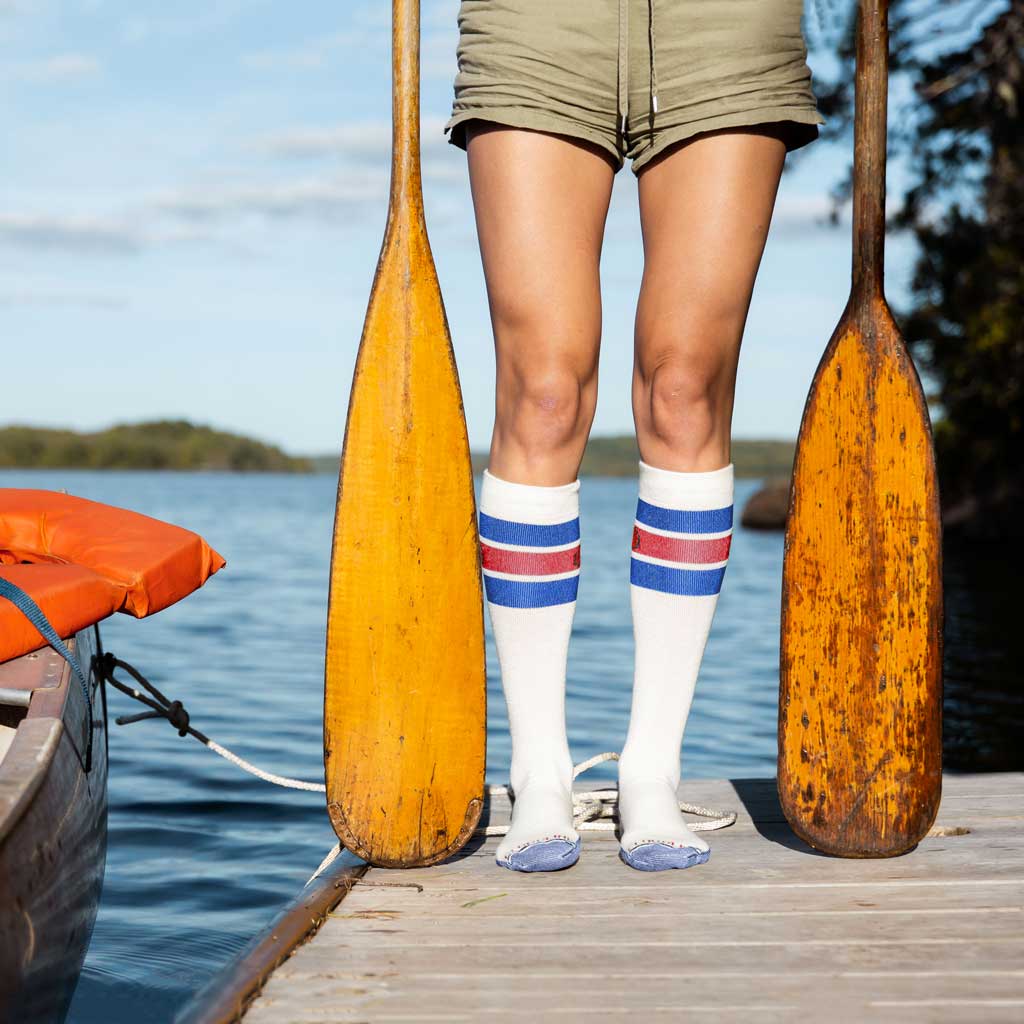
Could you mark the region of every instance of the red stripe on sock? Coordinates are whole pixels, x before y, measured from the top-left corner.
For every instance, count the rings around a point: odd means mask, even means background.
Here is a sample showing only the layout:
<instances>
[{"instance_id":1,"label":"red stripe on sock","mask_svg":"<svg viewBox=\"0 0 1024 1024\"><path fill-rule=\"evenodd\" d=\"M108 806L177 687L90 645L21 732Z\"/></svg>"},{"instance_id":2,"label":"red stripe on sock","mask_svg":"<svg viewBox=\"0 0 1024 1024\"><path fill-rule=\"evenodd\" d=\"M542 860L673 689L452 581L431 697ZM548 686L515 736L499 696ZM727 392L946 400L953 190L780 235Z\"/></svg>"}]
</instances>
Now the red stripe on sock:
<instances>
[{"instance_id":1,"label":"red stripe on sock","mask_svg":"<svg viewBox=\"0 0 1024 1024\"><path fill-rule=\"evenodd\" d=\"M559 574L573 571L580 568L580 545L566 550L551 552L527 552L496 548L485 543L481 544L483 568L504 573L535 576Z\"/></svg>"},{"instance_id":2,"label":"red stripe on sock","mask_svg":"<svg viewBox=\"0 0 1024 1024\"><path fill-rule=\"evenodd\" d=\"M663 560L695 564L704 564L725 561L729 555L731 535L720 538L704 539L684 539L669 537L648 532L640 527L634 527L632 548L634 552Z\"/></svg>"}]
</instances>

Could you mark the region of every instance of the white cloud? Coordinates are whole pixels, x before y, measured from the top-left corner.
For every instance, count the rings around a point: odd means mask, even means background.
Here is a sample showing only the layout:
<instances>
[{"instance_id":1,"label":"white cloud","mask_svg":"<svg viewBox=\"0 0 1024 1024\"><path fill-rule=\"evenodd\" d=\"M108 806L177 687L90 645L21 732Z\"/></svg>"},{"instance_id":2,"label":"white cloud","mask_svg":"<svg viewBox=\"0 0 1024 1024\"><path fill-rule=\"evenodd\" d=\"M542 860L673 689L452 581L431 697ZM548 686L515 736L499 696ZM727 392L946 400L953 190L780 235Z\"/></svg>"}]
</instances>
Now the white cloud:
<instances>
[{"instance_id":1,"label":"white cloud","mask_svg":"<svg viewBox=\"0 0 1024 1024\"><path fill-rule=\"evenodd\" d=\"M26 286L10 289L0 290L0 307L11 307L24 306L49 308L58 307L74 307L114 311L125 309L129 304L125 296L102 292L72 291L56 288Z\"/></svg>"},{"instance_id":2,"label":"white cloud","mask_svg":"<svg viewBox=\"0 0 1024 1024\"><path fill-rule=\"evenodd\" d=\"M376 52L388 60L391 52L391 35L390 12L373 11L370 16L355 16L351 27L343 31L311 39L290 49L253 51L240 55L239 60L243 67L253 71L264 72L299 70L320 70L341 62L348 61L353 53ZM428 18L421 18L420 62L421 78L453 78L457 70L456 53L458 30L455 11L448 10Z\"/></svg>"},{"instance_id":3,"label":"white cloud","mask_svg":"<svg viewBox=\"0 0 1024 1024\"><path fill-rule=\"evenodd\" d=\"M328 67L334 60L348 60L352 53L387 52L390 48L389 27L371 24L357 24L353 28L312 39L290 49L253 51L240 55L239 60L242 66L252 71L263 72L302 70L318 70Z\"/></svg>"},{"instance_id":4,"label":"white cloud","mask_svg":"<svg viewBox=\"0 0 1024 1024\"><path fill-rule=\"evenodd\" d=\"M331 128L315 128L297 129L271 137L263 143L263 148L272 155L289 158L317 158L340 155L377 157L389 151L391 143L391 124L382 120L362 122L351 122Z\"/></svg>"},{"instance_id":5,"label":"white cloud","mask_svg":"<svg viewBox=\"0 0 1024 1024\"><path fill-rule=\"evenodd\" d=\"M790 192L780 194L774 208L771 229L773 233L800 233L827 230L848 232L851 223L852 207L848 201L838 209L838 223L832 222L833 202L829 195ZM886 214L891 217L900 209L899 197L889 196L886 202Z\"/></svg>"},{"instance_id":6,"label":"white cloud","mask_svg":"<svg viewBox=\"0 0 1024 1024\"><path fill-rule=\"evenodd\" d=\"M264 72L282 70L319 70L327 65L326 55L320 47L311 47L285 51L270 51L258 52L242 55L240 59L242 66L250 70Z\"/></svg>"},{"instance_id":7,"label":"white cloud","mask_svg":"<svg viewBox=\"0 0 1024 1024\"><path fill-rule=\"evenodd\" d=\"M346 122L332 127L298 129L270 137L261 143L261 148L275 156L289 158L317 158L341 156L382 161L386 161L391 153L392 129L390 121L375 120L362 122ZM426 116L422 118L420 128L421 150L425 155L428 151L445 152L448 142L442 131L447 117Z\"/></svg>"},{"instance_id":8,"label":"white cloud","mask_svg":"<svg viewBox=\"0 0 1024 1024\"><path fill-rule=\"evenodd\" d=\"M75 53L68 53L30 62L16 63L9 67L8 75L18 80L33 82L52 82L84 78L96 75L101 69L100 62L93 56Z\"/></svg>"},{"instance_id":9,"label":"white cloud","mask_svg":"<svg viewBox=\"0 0 1024 1024\"><path fill-rule=\"evenodd\" d=\"M329 160L328 172L304 176L276 175L260 182L238 167L198 181L156 187L138 187L99 207L64 209L50 197L24 198L0 213L0 245L24 249L127 256L160 247L199 243L252 249L271 225L275 231L285 222L311 229L359 222L368 214L380 213L386 205L390 184L391 126L385 119L360 123L344 123L331 128L296 131L256 141L258 149L277 156ZM450 219L445 211L445 194L463 189L467 181L465 163L442 135L443 118L424 117L422 171L425 183L442 190L433 194L431 224L436 227Z\"/></svg>"},{"instance_id":10,"label":"white cloud","mask_svg":"<svg viewBox=\"0 0 1024 1024\"><path fill-rule=\"evenodd\" d=\"M380 174L354 173L335 180L314 179L276 184L256 185L198 186L160 193L152 197L149 204L153 210L165 215L192 222L212 223L255 216L273 219L292 219L307 218L317 222L356 215L367 202L378 201L387 195L388 179Z\"/></svg>"},{"instance_id":11,"label":"white cloud","mask_svg":"<svg viewBox=\"0 0 1024 1024\"><path fill-rule=\"evenodd\" d=\"M172 39L185 39L221 32L234 22L244 18L253 19L259 16L260 10L272 5L275 0L207 0L203 4L165 5L153 5L157 13L133 15L120 25L120 35L123 41L132 44L139 44L155 38Z\"/></svg>"},{"instance_id":12,"label":"white cloud","mask_svg":"<svg viewBox=\"0 0 1024 1024\"><path fill-rule=\"evenodd\" d=\"M387 202L390 180L388 170L357 165L332 178L311 178L271 183L198 184L141 193L120 211L86 217L57 214L0 213L0 244L29 249L130 256L159 246L200 243L236 245L242 237L236 230L242 227L277 225L286 222L316 227L357 222L369 211L380 211ZM467 176L464 161L435 158L423 160L423 178L446 190L432 194L428 222L435 231L464 221L467 199L457 199L451 189L465 187ZM780 196L773 219L772 234L799 235L825 230L829 208L828 197ZM634 212L625 221L618 215L609 217L605 239L635 236ZM475 244L475 237L468 234L464 241Z\"/></svg>"},{"instance_id":13,"label":"white cloud","mask_svg":"<svg viewBox=\"0 0 1024 1024\"><path fill-rule=\"evenodd\" d=\"M159 217L141 207L137 210L97 214L86 216L58 213L0 213L0 245L40 251L58 251L113 256L132 256L156 245L208 241L214 237L207 228L193 224L162 224Z\"/></svg>"},{"instance_id":14,"label":"white cloud","mask_svg":"<svg viewBox=\"0 0 1024 1024\"><path fill-rule=\"evenodd\" d=\"M421 167L421 173L424 180L433 184L467 186L469 179L464 157L460 158L461 154L456 155L453 149L453 159L423 159ZM445 140L444 145L449 145Z\"/></svg>"},{"instance_id":15,"label":"white cloud","mask_svg":"<svg viewBox=\"0 0 1024 1024\"><path fill-rule=\"evenodd\" d=\"M792 193L779 195L775 205L772 220L772 229L806 229L827 226L832 207L830 198L826 195Z\"/></svg>"},{"instance_id":16,"label":"white cloud","mask_svg":"<svg viewBox=\"0 0 1024 1024\"><path fill-rule=\"evenodd\" d=\"M0 213L0 243L35 249L58 249L82 252L96 252L114 254L128 254L140 250L145 240L137 227L124 221L110 219L28 214Z\"/></svg>"}]
</instances>

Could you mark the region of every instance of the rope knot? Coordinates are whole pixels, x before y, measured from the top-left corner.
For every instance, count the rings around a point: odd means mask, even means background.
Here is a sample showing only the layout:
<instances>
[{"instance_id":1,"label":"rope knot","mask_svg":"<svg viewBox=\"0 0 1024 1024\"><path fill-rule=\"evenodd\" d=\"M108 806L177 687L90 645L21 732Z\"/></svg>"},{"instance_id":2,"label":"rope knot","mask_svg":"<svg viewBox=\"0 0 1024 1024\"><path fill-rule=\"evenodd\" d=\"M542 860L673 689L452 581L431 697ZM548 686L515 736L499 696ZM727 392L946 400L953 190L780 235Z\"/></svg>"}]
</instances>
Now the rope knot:
<instances>
[{"instance_id":1,"label":"rope knot","mask_svg":"<svg viewBox=\"0 0 1024 1024\"><path fill-rule=\"evenodd\" d=\"M241 758L190 725L190 714L179 700L171 701L137 670L131 665L109 653L104 655L101 662L106 680L116 689L151 709L145 712L115 718L116 723L122 726L149 719L165 718L182 738L189 734L211 750L242 769L266 781L286 787L308 791L325 792L325 784L292 779L264 771ZM114 674L114 668L127 672L147 693L143 693L117 679Z\"/></svg>"},{"instance_id":2,"label":"rope knot","mask_svg":"<svg viewBox=\"0 0 1024 1024\"><path fill-rule=\"evenodd\" d=\"M176 700L168 705L165 712L166 718L171 725L178 730L179 736L183 737L187 735L190 721L190 717L188 712L180 701Z\"/></svg>"}]
</instances>

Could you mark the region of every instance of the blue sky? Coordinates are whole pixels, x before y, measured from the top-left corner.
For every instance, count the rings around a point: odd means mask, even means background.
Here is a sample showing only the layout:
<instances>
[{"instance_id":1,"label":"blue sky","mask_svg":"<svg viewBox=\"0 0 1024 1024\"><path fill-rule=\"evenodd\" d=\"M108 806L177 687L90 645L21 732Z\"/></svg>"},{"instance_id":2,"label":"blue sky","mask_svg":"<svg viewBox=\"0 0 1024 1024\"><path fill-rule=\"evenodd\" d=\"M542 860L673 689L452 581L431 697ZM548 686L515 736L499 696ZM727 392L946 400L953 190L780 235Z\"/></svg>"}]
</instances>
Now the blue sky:
<instances>
[{"instance_id":1,"label":"blue sky","mask_svg":"<svg viewBox=\"0 0 1024 1024\"><path fill-rule=\"evenodd\" d=\"M0 340L4 351L0 422L92 428L145 418L184 417L257 436L296 452L327 452L340 446L352 368L385 219L390 151L390 3L279 0L133 0L0 0L0 108L6 126L0 145ZM751 309L741 362L734 430L737 437L794 437L814 367L845 303L849 287L849 229L824 226L828 190L840 175L849 150L816 143L789 163ZM453 97L458 0L422 0L422 119L424 183L428 226L460 369L472 445L486 447L492 418L493 350L464 155L441 134ZM604 337L596 435L631 431L629 388L633 313L642 270L635 179L627 165L617 177L603 256ZM888 294L900 301L913 253L907 240L888 242ZM828 56L811 53L812 72Z\"/></svg>"}]
</instances>

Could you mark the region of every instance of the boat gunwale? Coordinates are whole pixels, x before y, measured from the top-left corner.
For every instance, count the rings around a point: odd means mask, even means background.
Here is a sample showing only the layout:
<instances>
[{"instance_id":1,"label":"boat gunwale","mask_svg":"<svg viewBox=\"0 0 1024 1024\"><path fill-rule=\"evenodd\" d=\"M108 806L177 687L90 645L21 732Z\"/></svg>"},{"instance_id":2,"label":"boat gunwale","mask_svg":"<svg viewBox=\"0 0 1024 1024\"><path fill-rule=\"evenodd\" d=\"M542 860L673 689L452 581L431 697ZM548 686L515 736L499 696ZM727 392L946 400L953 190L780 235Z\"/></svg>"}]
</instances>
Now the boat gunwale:
<instances>
[{"instance_id":1,"label":"boat gunwale","mask_svg":"<svg viewBox=\"0 0 1024 1024\"><path fill-rule=\"evenodd\" d=\"M60 747L60 741L65 732L64 717L67 711L72 674L70 665L53 650L49 648L50 659L38 659L39 652L31 652L21 657L39 660L35 669L40 678L40 686L32 689L27 711L15 729L15 734L0 763L0 844L5 842L32 804L33 800L49 773ZM61 670L56 684L44 684L42 680L53 658L60 662ZM73 654L77 648L77 636L66 641Z\"/></svg>"},{"instance_id":2,"label":"boat gunwale","mask_svg":"<svg viewBox=\"0 0 1024 1024\"><path fill-rule=\"evenodd\" d=\"M63 721L53 718L26 718L18 725L15 736L0 765L0 844L4 843L32 804L35 796L44 782L57 754L64 731ZM27 764L30 770L23 768Z\"/></svg>"},{"instance_id":3,"label":"boat gunwale","mask_svg":"<svg viewBox=\"0 0 1024 1024\"><path fill-rule=\"evenodd\" d=\"M232 1024L242 1019L273 973L300 947L312 938L369 868L368 864L338 863L344 859L339 858L319 875L310 881L295 898L248 942L240 953L214 976L175 1016L173 1024Z\"/></svg>"}]
</instances>

